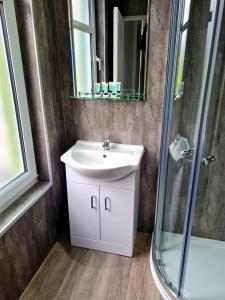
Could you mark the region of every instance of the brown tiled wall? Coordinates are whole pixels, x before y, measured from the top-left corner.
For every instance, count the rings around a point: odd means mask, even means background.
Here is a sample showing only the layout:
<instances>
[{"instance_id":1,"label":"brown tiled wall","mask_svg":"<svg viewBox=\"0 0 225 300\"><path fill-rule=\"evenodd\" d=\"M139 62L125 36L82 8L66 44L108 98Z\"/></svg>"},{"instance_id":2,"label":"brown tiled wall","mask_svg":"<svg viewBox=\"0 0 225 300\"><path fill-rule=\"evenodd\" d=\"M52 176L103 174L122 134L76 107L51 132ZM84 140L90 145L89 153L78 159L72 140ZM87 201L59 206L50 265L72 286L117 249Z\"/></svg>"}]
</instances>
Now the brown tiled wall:
<instances>
[{"instance_id":1,"label":"brown tiled wall","mask_svg":"<svg viewBox=\"0 0 225 300\"><path fill-rule=\"evenodd\" d=\"M67 1L57 0L39 0L33 1L42 80L51 158L53 173L53 186L47 194L43 197L0 238L0 299L17 299L28 283L46 256L61 230L66 210L66 196L64 168L59 160L60 155L78 139L100 140L108 136L115 142L138 144L143 144L146 150L141 171L140 207L139 214L139 230L151 232L153 228L156 192L156 184L158 167L165 75L169 22L170 0L152 0L150 7L150 29L147 86L147 97L144 103L129 103L73 101L69 99L71 88L71 80L69 54L69 38L67 12ZM35 141L37 159L41 161L43 152L40 147L42 136L38 131L41 127L38 120L40 111L36 102L37 84L33 66L34 61L32 57L32 34L30 22L30 1L26 0L15 1L17 14L28 98ZM44 179L48 173L41 167L41 162L39 169Z\"/></svg>"}]
</instances>

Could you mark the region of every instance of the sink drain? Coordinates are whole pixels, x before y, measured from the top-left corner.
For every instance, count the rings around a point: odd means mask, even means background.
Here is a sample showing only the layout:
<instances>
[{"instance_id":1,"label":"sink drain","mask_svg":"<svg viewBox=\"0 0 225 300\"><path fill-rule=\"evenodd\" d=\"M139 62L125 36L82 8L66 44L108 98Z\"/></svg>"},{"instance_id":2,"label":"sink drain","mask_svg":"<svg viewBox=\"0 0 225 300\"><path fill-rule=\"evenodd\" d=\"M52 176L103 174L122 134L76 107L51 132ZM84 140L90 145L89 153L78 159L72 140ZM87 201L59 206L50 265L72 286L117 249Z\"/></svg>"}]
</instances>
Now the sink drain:
<instances>
[{"instance_id":1,"label":"sink drain","mask_svg":"<svg viewBox=\"0 0 225 300\"><path fill-rule=\"evenodd\" d=\"M104 153L103 158L107 158L107 155L105 154Z\"/></svg>"}]
</instances>

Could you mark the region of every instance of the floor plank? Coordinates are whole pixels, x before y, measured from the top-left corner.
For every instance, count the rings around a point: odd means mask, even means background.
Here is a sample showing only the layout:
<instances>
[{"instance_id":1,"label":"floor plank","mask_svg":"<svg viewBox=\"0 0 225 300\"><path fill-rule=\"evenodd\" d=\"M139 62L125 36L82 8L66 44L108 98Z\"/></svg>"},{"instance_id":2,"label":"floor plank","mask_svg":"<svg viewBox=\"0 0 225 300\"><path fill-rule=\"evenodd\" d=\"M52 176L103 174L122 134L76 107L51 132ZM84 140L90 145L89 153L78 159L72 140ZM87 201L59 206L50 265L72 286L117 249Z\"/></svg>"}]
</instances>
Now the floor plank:
<instances>
[{"instance_id":1,"label":"floor plank","mask_svg":"<svg viewBox=\"0 0 225 300\"><path fill-rule=\"evenodd\" d=\"M53 300L51 299L64 300L74 299L81 300L161 300L160 296L154 284L150 273L149 266L150 235L142 233L138 233L133 258L106 253L98 251L84 249L76 247L71 247L66 237L59 238L46 259L24 292L20 299L23 300Z\"/></svg>"}]
</instances>

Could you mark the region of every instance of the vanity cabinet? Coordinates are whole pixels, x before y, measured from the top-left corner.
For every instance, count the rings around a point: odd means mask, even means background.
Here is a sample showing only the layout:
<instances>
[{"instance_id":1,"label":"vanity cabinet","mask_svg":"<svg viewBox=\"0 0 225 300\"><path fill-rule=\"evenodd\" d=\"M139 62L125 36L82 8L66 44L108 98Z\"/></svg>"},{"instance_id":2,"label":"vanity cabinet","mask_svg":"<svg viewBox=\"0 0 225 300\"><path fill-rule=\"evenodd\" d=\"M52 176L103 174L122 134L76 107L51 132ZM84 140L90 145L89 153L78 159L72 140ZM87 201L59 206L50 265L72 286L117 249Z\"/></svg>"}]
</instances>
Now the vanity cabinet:
<instances>
[{"instance_id":1,"label":"vanity cabinet","mask_svg":"<svg viewBox=\"0 0 225 300\"><path fill-rule=\"evenodd\" d=\"M71 245L119 254L128 256L132 256L137 227L138 206L139 184L139 170L138 170L119 180L108 182L82 176L66 165L68 201L71 243Z\"/></svg>"}]
</instances>

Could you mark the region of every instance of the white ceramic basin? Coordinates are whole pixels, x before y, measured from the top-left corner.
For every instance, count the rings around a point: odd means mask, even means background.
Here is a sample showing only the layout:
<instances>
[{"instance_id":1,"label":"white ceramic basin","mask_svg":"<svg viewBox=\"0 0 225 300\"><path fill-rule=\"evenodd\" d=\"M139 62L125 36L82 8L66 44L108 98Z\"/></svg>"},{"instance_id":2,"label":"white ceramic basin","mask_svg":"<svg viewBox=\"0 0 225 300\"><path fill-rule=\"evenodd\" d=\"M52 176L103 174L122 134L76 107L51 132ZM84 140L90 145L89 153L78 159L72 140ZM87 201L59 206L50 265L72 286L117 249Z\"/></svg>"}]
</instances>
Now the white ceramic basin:
<instances>
[{"instance_id":1,"label":"white ceramic basin","mask_svg":"<svg viewBox=\"0 0 225 300\"><path fill-rule=\"evenodd\" d=\"M131 145L111 143L111 150L104 150L102 146L103 142L96 142L82 141L80 140L64 154L61 157L61 161L75 170L82 175L86 176L93 177L107 181L120 179L120 178L124 177L139 168L141 159L143 155L144 151L144 147L139 145Z\"/></svg>"}]
</instances>

